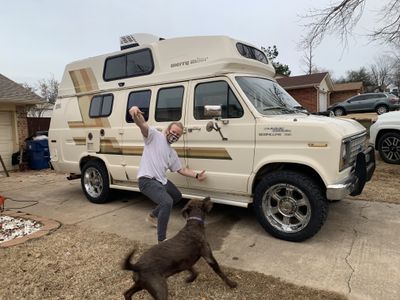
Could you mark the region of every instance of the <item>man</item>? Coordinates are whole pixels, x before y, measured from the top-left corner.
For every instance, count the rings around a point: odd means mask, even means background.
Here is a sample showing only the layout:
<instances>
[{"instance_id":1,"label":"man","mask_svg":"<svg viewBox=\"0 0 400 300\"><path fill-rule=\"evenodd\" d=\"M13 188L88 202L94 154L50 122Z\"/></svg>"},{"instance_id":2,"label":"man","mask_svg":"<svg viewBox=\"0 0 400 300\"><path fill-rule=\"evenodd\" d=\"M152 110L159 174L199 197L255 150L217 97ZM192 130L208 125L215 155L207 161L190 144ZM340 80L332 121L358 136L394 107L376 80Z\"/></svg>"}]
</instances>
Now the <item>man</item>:
<instances>
[{"instance_id":1,"label":"man","mask_svg":"<svg viewBox=\"0 0 400 300\"><path fill-rule=\"evenodd\" d=\"M158 243L166 239L166 232L171 210L174 204L178 203L182 199L182 194L174 184L166 178L166 173L167 169L173 172L177 172L184 176L195 178L200 181L206 180L205 171L198 173L189 168L183 168L176 152L170 145L179 140L183 132L183 125L179 122L171 122L164 134L154 128L149 126L144 119L143 113L137 106L133 106L129 111L136 125L139 127L144 138L144 149L139 168L137 177L138 177L139 188L141 192L158 205L145 220L157 227L157 231Z\"/></svg>"}]
</instances>

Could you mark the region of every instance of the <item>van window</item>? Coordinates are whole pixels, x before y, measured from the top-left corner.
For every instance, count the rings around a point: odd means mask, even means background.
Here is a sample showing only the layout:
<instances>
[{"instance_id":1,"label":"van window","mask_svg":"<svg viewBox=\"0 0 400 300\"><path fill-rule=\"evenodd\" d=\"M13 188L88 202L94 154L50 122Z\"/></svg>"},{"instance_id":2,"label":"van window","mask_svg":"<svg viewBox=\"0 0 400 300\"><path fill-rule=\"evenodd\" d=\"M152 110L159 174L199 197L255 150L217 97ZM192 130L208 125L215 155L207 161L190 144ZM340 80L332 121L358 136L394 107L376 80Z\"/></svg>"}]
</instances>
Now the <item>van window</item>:
<instances>
[{"instance_id":1,"label":"van window","mask_svg":"<svg viewBox=\"0 0 400 300\"><path fill-rule=\"evenodd\" d=\"M255 48L241 43L237 43L236 48L237 46L237 49L241 55L247 58L254 59L263 63L268 64L268 61L266 56L265 53Z\"/></svg>"},{"instance_id":2,"label":"van window","mask_svg":"<svg viewBox=\"0 0 400 300\"><path fill-rule=\"evenodd\" d=\"M223 81L218 81L216 82L210 82L198 84L195 89L194 106L194 118L199 120L206 119L210 119L210 117L204 116L204 105L220 105L222 108L222 118L239 118L243 116L243 109L238 100L232 91L227 82Z\"/></svg>"},{"instance_id":3,"label":"van window","mask_svg":"<svg viewBox=\"0 0 400 300\"><path fill-rule=\"evenodd\" d=\"M154 66L152 57L150 49L143 49L138 51L112 57L106 59L104 68L103 77L105 81L120 79L145 75L152 73Z\"/></svg>"},{"instance_id":4,"label":"van window","mask_svg":"<svg viewBox=\"0 0 400 300\"><path fill-rule=\"evenodd\" d=\"M103 95L97 95L92 98L90 105L89 111L89 115L91 118L102 117L107 117L111 114L113 103L113 94L107 94Z\"/></svg>"},{"instance_id":5,"label":"van window","mask_svg":"<svg viewBox=\"0 0 400 300\"><path fill-rule=\"evenodd\" d=\"M183 99L184 89L181 85L180 87L166 88L161 89L158 91L157 102L156 107L155 120L159 122L172 121L178 121L181 119L182 111L182 105Z\"/></svg>"},{"instance_id":6,"label":"van window","mask_svg":"<svg viewBox=\"0 0 400 300\"><path fill-rule=\"evenodd\" d=\"M129 113L129 109L133 106L137 106L144 114L144 117L145 121L148 121L149 115L149 110L151 95L151 91L149 90L142 90L144 91L139 91L131 92L129 95L127 108L126 113L126 122L129 123L133 123L134 121Z\"/></svg>"}]
</instances>

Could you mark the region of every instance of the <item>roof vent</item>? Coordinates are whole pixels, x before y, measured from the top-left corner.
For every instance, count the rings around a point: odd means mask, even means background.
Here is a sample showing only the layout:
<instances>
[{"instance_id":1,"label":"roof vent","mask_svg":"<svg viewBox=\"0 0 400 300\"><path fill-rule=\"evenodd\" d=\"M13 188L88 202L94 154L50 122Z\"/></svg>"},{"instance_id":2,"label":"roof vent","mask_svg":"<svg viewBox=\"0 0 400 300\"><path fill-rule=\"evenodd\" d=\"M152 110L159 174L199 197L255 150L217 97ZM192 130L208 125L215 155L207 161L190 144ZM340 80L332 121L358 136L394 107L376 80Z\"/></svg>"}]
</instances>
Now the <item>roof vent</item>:
<instances>
[{"instance_id":1,"label":"roof vent","mask_svg":"<svg viewBox=\"0 0 400 300\"><path fill-rule=\"evenodd\" d=\"M136 34L131 34L123 36L120 37L120 49L123 50L129 48L135 47L146 44L149 44L157 41L164 40L164 39L157 36L151 34L141 33L134 33Z\"/></svg>"}]
</instances>

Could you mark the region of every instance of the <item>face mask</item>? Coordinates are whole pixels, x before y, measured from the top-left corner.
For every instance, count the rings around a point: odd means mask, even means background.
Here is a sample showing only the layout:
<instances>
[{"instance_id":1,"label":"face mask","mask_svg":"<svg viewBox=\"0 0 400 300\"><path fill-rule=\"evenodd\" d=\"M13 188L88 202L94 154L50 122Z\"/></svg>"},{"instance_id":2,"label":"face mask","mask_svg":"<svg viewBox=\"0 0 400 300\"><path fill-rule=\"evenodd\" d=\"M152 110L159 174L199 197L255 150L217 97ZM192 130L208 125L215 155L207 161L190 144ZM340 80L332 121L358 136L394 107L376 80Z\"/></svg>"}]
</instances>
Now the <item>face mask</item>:
<instances>
[{"instance_id":1,"label":"face mask","mask_svg":"<svg viewBox=\"0 0 400 300\"><path fill-rule=\"evenodd\" d=\"M172 133L168 133L170 134L167 134L167 140L169 144L175 143L175 142L179 140L179 137L176 135Z\"/></svg>"}]
</instances>

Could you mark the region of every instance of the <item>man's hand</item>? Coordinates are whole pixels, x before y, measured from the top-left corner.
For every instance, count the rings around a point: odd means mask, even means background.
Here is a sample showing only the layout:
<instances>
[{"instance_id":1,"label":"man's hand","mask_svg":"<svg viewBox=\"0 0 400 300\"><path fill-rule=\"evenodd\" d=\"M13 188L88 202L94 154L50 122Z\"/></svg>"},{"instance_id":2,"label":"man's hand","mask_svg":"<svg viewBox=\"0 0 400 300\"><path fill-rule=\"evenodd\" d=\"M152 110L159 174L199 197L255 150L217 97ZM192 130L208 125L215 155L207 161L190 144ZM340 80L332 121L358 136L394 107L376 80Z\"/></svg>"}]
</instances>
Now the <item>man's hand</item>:
<instances>
[{"instance_id":1,"label":"man's hand","mask_svg":"<svg viewBox=\"0 0 400 300\"><path fill-rule=\"evenodd\" d=\"M203 172L198 173L197 180L202 181L206 179L207 177L206 173L205 175L205 170L201 171Z\"/></svg>"},{"instance_id":2,"label":"man's hand","mask_svg":"<svg viewBox=\"0 0 400 300\"><path fill-rule=\"evenodd\" d=\"M129 113L132 117L137 126L139 127L141 131L143 136L146 137L148 136L148 126L144 118L144 113L136 106L134 106L129 109Z\"/></svg>"},{"instance_id":3,"label":"man's hand","mask_svg":"<svg viewBox=\"0 0 400 300\"><path fill-rule=\"evenodd\" d=\"M143 112L136 106L134 106L129 109L129 114L133 117L131 118L135 119L135 117L143 116Z\"/></svg>"}]
</instances>

